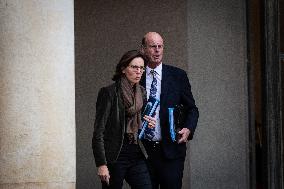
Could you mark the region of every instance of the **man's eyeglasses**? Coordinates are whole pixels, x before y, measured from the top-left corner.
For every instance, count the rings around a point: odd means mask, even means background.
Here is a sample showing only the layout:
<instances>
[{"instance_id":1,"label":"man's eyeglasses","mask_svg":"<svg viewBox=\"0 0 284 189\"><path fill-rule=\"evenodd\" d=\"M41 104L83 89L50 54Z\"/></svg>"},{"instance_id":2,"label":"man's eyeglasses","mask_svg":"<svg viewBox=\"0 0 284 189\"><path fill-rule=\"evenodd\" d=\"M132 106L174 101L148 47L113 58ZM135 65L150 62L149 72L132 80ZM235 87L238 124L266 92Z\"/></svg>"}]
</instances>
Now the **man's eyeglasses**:
<instances>
[{"instance_id":1,"label":"man's eyeglasses","mask_svg":"<svg viewBox=\"0 0 284 189\"><path fill-rule=\"evenodd\" d=\"M144 66L130 65L129 66L130 68L134 70L138 70L136 71L141 70L139 71L143 72L145 71L145 67Z\"/></svg>"},{"instance_id":2,"label":"man's eyeglasses","mask_svg":"<svg viewBox=\"0 0 284 189\"><path fill-rule=\"evenodd\" d=\"M163 49L164 47L164 45L149 45L147 46L151 49Z\"/></svg>"}]
</instances>

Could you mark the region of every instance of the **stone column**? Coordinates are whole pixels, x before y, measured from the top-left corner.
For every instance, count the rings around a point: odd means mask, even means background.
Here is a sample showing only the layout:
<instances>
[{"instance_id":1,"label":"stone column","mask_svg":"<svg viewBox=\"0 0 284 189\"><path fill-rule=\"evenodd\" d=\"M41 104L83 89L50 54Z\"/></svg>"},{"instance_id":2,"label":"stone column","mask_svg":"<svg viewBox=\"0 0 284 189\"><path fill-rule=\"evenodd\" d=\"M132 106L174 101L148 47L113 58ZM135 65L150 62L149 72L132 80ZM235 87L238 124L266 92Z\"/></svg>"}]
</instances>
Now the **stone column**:
<instances>
[{"instance_id":1,"label":"stone column","mask_svg":"<svg viewBox=\"0 0 284 189\"><path fill-rule=\"evenodd\" d=\"M35 189L40 188L55 189L66 189L75 188L76 171L75 166L76 161L75 144L75 97L74 74L74 9L72 0L47 1L43 0L0 0L0 189Z\"/></svg>"}]
</instances>

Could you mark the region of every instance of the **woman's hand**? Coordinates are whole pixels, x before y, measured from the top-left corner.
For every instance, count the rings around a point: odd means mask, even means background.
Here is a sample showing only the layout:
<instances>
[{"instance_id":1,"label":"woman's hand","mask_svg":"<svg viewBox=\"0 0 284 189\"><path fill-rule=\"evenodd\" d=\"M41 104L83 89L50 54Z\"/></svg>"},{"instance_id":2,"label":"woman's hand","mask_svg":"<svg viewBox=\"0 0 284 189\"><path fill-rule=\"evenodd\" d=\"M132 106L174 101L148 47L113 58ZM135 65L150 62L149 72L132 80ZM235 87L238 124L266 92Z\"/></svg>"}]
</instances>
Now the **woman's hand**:
<instances>
[{"instance_id":1,"label":"woman's hand","mask_svg":"<svg viewBox=\"0 0 284 189\"><path fill-rule=\"evenodd\" d=\"M107 184L108 185L109 185L109 181L110 177L109 171L106 165L102 165L98 167L98 175L102 181L106 182Z\"/></svg>"},{"instance_id":2,"label":"woman's hand","mask_svg":"<svg viewBox=\"0 0 284 189\"><path fill-rule=\"evenodd\" d=\"M145 115L143 118L148 122L148 127L150 128L154 128L156 124L156 119L153 117Z\"/></svg>"}]
</instances>

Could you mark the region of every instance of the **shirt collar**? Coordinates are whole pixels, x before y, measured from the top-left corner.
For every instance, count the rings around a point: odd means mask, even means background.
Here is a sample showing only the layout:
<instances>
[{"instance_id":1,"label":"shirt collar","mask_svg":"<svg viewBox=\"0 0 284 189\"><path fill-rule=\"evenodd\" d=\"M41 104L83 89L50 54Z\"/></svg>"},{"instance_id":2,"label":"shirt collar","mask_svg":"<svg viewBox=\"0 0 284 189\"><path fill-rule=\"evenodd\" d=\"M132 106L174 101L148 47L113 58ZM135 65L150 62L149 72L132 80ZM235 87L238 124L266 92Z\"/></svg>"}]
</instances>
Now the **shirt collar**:
<instances>
[{"instance_id":1,"label":"shirt collar","mask_svg":"<svg viewBox=\"0 0 284 189\"><path fill-rule=\"evenodd\" d=\"M155 70L156 74L160 77L162 74L162 63L160 64L154 69L150 68L151 67L146 66L146 73L147 75L152 74L150 72L151 70Z\"/></svg>"}]
</instances>

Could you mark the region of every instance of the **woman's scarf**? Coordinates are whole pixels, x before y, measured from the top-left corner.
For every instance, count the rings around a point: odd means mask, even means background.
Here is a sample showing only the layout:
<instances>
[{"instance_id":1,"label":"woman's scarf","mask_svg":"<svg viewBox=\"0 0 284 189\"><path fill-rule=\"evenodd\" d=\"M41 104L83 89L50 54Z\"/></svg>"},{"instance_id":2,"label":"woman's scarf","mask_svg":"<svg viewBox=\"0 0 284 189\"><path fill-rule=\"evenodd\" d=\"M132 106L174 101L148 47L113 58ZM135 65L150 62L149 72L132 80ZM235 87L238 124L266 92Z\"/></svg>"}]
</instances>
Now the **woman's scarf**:
<instances>
[{"instance_id":1,"label":"woman's scarf","mask_svg":"<svg viewBox=\"0 0 284 189\"><path fill-rule=\"evenodd\" d=\"M139 84L138 83L133 86L131 84L125 76L124 75L121 79L121 86L123 99L126 112L126 133L129 134L134 134L134 138L135 142L137 140L137 136L138 130L141 126L142 123L141 118L141 111L143 104L143 100L141 88Z\"/></svg>"}]
</instances>

